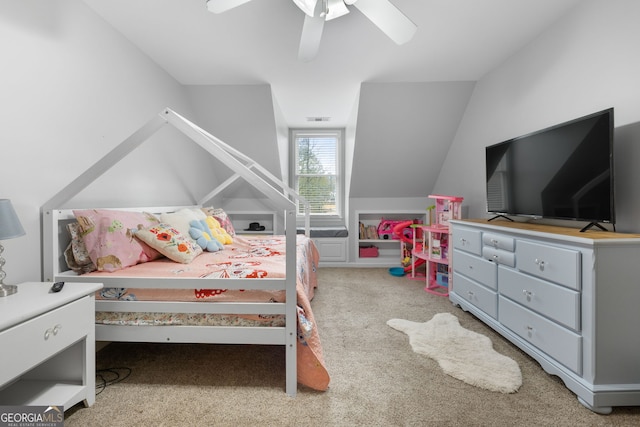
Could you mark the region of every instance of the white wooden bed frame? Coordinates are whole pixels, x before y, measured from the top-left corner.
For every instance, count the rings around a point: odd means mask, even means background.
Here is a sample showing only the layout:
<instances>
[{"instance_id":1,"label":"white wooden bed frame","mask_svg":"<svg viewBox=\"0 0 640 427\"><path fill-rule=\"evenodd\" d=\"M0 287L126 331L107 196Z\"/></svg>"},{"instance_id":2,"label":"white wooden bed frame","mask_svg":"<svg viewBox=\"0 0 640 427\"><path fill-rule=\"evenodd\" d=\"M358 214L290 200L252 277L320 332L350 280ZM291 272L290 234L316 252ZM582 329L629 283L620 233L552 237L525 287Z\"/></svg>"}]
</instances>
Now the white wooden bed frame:
<instances>
[{"instance_id":1,"label":"white wooden bed frame","mask_svg":"<svg viewBox=\"0 0 640 427\"><path fill-rule=\"evenodd\" d=\"M240 303L222 302L206 304L196 302L100 301L96 301L96 311L124 312L207 313L234 314L285 314L285 327L155 326L96 325L96 340L101 341L242 344L285 345L286 393L293 398L297 391L296 343L297 337L296 246L296 200L305 206L305 232L309 235L309 206L307 201L251 159L171 110L165 109L72 182L41 207L43 242L43 281L92 282L103 283L104 287L185 289L206 288L286 290L286 303ZM286 240L286 277L282 279L271 278L267 279L172 278L129 278L116 272L112 276L95 278L77 274L67 268L63 254L70 240L65 225L75 220L72 209L58 209L165 125L170 123L236 173L195 204L200 207L212 199L238 178L243 178L263 194L283 214ZM117 209L157 213L177 211L185 206L143 207Z\"/></svg>"}]
</instances>

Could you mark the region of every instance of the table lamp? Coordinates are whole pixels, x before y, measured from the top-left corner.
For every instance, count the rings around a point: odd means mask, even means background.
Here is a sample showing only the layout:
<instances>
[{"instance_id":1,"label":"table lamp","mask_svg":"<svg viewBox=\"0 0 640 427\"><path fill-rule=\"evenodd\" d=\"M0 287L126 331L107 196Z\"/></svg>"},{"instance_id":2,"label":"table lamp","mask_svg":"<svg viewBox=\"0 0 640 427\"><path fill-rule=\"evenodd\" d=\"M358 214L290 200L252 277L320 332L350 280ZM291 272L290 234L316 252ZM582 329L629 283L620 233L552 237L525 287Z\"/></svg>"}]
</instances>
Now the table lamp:
<instances>
[{"instance_id":1,"label":"table lamp","mask_svg":"<svg viewBox=\"0 0 640 427\"><path fill-rule=\"evenodd\" d=\"M15 212L10 200L6 199L0 199L0 241L19 237L25 235L25 232ZM4 249L0 243L0 297L4 297L13 294L17 292L17 286L13 285L4 285L4 279L6 275L3 269L6 260L1 256Z\"/></svg>"}]
</instances>

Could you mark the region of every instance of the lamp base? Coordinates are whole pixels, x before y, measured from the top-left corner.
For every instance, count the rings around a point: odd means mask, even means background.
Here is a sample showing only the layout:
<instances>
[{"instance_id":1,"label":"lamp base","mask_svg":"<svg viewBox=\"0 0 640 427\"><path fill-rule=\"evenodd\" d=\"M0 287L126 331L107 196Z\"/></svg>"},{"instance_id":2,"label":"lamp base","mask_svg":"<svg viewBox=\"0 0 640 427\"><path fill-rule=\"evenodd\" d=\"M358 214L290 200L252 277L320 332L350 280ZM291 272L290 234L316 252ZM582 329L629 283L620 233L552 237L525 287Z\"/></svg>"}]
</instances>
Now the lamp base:
<instances>
[{"instance_id":1,"label":"lamp base","mask_svg":"<svg viewBox=\"0 0 640 427\"><path fill-rule=\"evenodd\" d=\"M13 285L0 284L0 297L4 297L17 293L18 289L17 286Z\"/></svg>"}]
</instances>

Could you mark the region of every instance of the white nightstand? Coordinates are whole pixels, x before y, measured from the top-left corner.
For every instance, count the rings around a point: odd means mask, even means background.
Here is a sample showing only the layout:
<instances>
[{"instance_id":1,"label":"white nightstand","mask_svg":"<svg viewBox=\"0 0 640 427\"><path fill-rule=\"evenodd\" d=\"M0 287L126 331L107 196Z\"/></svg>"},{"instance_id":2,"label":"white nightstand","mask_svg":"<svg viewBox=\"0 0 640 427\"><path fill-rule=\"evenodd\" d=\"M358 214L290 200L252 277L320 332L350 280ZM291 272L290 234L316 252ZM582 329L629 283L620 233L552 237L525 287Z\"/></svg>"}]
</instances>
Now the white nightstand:
<instances>
[{"instance_id":1,"label":"white nightstand","mask_svg":"<svg viewBox=\"0 0 640 427\"><path fill-rule=\"evenodd\" d=\"M50 293L51 283L28 282L18 285L18 293L0 299L0 405L41 405L62 406L67 409L82 401L87 408L95 402L95 303L94 292L102 288L102 284L80 283L66 283L59 293Z\"/></svg>"}]
</instances>

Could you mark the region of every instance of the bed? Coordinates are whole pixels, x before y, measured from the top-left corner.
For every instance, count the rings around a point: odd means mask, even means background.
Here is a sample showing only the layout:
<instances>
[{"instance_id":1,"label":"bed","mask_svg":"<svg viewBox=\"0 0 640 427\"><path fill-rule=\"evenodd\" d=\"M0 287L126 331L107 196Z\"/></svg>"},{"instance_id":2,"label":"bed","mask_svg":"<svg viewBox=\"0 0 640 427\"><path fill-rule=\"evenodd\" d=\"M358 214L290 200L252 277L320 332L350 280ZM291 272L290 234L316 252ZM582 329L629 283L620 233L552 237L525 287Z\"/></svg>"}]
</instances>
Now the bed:
<instances>
[{"instance_id":1,"label":"bed","mask_svg":"<svg viewBox=\"0 0 640 427\"><path fill-rule=\"evenodd\" d=\"M295 199L305 200L252 160L169 109L165 109L43 205L41 211L43 235L43 281L101 282L105 287L96 297L96 340L165 343L246 344L285 345L285 391L290 396L296 396L298 383L320 391L328 389L329 377L324 364L321 344L310 303L316 285L317 250L308 236L309 224L308 214L305 223L306 235L297 235L295 222L296 208ZM282 212L284 235L256 236L233 235L233 243L225 244L221 250L203 250L187 262L173 260L164 247L152 247L161 253L130 264L119 265L121 260L98 260L102 271L80 274L69 267L64 255L73 240L68 228L85 217L77 212L99 212L105 216L113 213L150 216L158 221L142 226L138 218L136 230L125 223L122 232L133 242L150 244L140 236L158 237L158 226L175 228L175 238L185 235L162 218L186 211L207 210L202 206L238 178L244 179L265 195L277 211ZM100 209L90 208L75 209L63 207L74 196L166 124L171 124L233 170L235 174L192 206L134 207Z\"/></svg>"}]
</instances>

